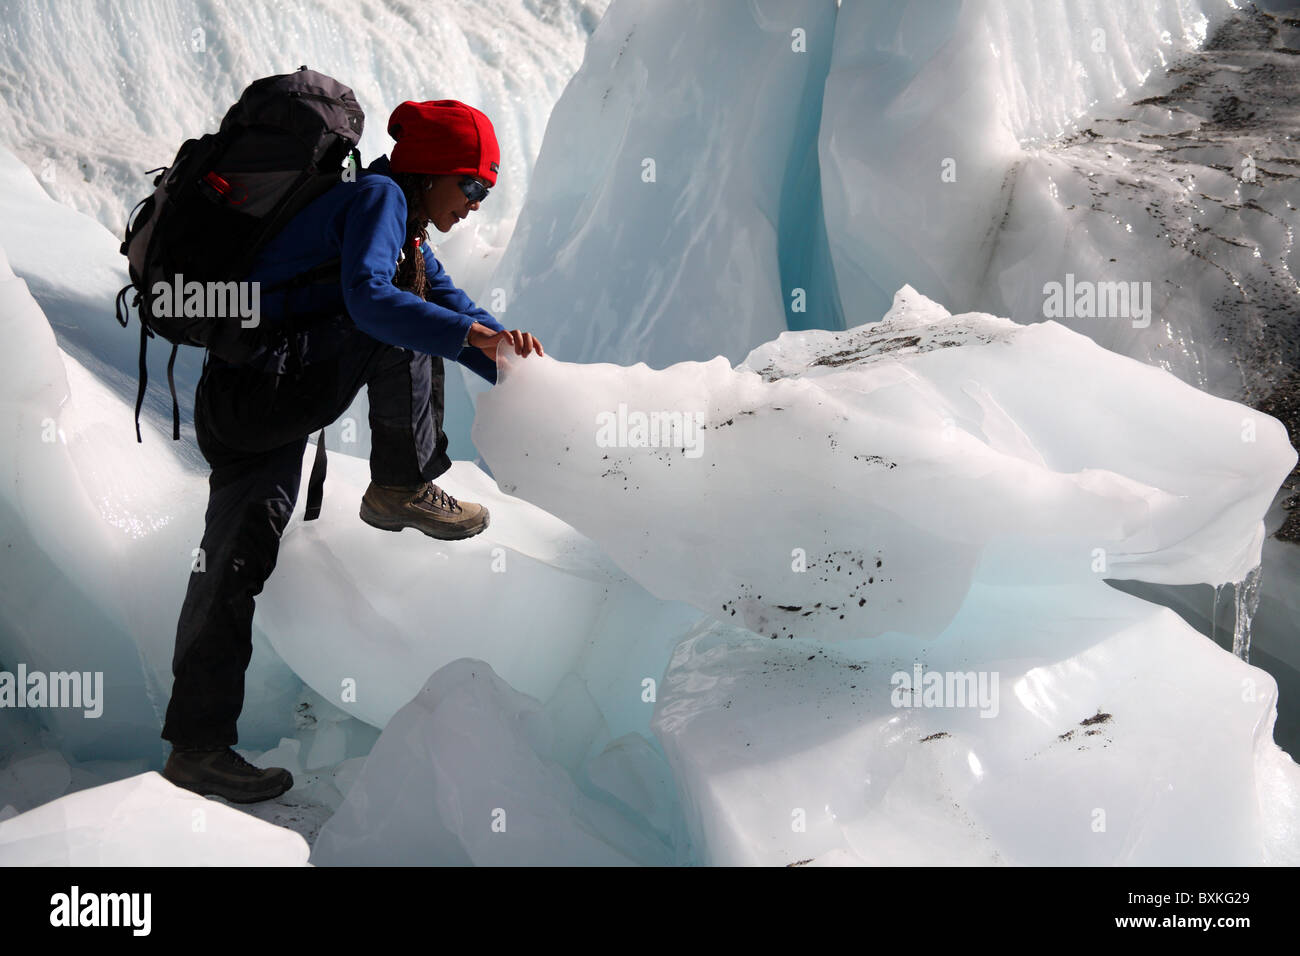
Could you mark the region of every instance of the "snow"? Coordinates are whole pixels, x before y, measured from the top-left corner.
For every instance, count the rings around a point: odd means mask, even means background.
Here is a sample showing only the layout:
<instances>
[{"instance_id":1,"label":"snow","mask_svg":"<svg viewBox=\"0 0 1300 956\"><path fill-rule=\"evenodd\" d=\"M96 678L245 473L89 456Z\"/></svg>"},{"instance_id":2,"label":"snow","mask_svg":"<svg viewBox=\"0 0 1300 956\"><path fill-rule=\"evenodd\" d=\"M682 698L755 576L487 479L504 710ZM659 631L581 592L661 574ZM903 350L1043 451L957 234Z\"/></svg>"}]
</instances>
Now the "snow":
<instances>
[{"instance_id":1,"label":"snow","mask_svg":"<svg viewBox=\"0 0 1300 956\"><path fill-rule=\"evenodd\" d=\"M255 78L307 65L352 87L368 119L359 148L366 161L392 148L386 127L389 112L401 101L458 98L485 111L493 119L503 151L499 183L469 228L455 235L466 255L504 248L523 198L550 106L567 81L609 0L566 0L540 5L522 0L484 0L441 7L393 2L358 6L345 0L296 0L272 4L212 4L194 0L106 0L90 15L74 6L7 2L2 26L8 79L0 87L0 123L24 164L38 173L52 198L96 219L119 236L131 205L150 191L144 171L170 163L180 142L217 126L224 111Z\"/></svg>"}]
</instances>

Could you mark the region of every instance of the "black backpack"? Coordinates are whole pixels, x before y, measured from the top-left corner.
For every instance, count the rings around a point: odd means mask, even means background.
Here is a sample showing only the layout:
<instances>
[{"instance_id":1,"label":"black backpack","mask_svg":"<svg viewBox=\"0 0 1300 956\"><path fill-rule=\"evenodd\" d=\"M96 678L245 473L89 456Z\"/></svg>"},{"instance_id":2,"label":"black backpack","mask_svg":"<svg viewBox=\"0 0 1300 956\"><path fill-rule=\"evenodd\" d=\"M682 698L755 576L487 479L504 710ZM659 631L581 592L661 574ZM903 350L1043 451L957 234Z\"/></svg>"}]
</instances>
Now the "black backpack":
<instances>
[{"instance_id":1,"label":"black backpack","mask_svg":"<svg viewBox=\"0 0 1300 956\"><path fill-rule=\"evenodd\" d=\"M173 440L179 440L179 410L172 371L179 345L200 346L227 362L238 365L292 330L292 323L245 328L237 316L194 314L195 308L173 309L180 296L157 296L158 283L171 290L179 283L235 283L247 274L258 252L295 214L341 181L345 161L351 159L357 173L362 165L356 147L364 128L364 114L350 88L303 65L296 72L262 78L252 83L223 117L219 131L185 141L170 166L156 169L155 190L132 210L120 250L128 259L131 282L118 293L115 314L121 326L128 326L130 308L123 305L132 289L140 321L139 386L135 414L137 440L142 442L139 420L147 383L146 339L158 335L173 345L167 371L173 406ZM265 287L262 291L337 279L339 262L334 259L291 279ZM323 430L310 487L323 483ZM309 517L315 510L309 493Z\"/></svg>"}]
</instances>

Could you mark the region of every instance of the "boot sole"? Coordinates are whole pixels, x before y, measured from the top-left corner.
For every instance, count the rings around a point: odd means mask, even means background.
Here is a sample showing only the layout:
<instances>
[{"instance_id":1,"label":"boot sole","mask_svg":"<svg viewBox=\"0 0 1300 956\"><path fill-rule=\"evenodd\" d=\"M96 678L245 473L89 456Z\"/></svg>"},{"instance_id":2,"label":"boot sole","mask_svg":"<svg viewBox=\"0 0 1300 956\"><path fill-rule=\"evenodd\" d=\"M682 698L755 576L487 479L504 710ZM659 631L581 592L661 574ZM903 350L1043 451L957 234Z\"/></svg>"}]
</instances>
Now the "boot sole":
<instances>
[{"instance_id":1,"label":"boot sole","mask_svg":"<svg viewBox=\"0 0 1300 956\"><path fill-rule=\"evenodd\" d=\"M433 528L398 517L381 516L372 511L363 500L359 514L361 520L373 527L386 531L399 532L409 527L417 529L426 535L441 540L460 540L477 535L488 527L491 514L485 510L481 521L467 528L459 529L453 527L443 528Z\"/></svg>"}]
</instances>

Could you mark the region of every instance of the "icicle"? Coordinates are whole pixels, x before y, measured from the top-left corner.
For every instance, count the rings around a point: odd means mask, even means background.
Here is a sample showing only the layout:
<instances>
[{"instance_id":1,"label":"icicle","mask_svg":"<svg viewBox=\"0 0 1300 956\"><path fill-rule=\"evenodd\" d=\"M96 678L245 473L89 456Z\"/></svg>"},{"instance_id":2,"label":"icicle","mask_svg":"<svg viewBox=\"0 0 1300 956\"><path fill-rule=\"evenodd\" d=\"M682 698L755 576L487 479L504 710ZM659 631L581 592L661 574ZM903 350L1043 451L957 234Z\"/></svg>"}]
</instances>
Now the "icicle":
<instances>
[{"instance_id":1,"label":"icicle","mask_svg":"<svg viewBox=\"0 0 1300 956\"><path fill-rule=\"evenodd\" d=\"M1244 661L1249 663L1250 639L1250 629L1252 620L1258 607L1260 595L1259 590L1261 567L1257 565L1247 575L1245 580L1234 585L1235 597L1235 621L1232 652Z\"/></svg>"},{"instance_id":2,"label":"icicle","mask_svg":"<svg viewBox=\"0 0 1300 956\"><path fill-rule=\"evenodd\" d=\"M1214 587L1213 601L1211 611L1211 628L1210 639L1217 642L1218 626L1218 614L1222 596L1227 585L1219 585Z\"/></svg>"}]
</instances>

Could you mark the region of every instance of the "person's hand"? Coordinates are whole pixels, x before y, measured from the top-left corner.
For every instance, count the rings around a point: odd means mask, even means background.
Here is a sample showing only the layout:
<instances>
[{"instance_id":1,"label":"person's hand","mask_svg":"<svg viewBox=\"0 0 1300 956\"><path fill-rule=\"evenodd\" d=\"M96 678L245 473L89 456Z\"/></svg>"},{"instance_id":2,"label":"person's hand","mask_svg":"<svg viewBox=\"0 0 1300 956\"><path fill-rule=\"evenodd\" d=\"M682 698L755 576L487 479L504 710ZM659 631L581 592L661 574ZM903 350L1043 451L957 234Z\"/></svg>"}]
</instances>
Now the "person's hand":
<instances>
[{"instance_id":1,"label":"person's hand","mask_svg":"<svg viewBox=\"0 0 1300 956\"><path fill-rule=\"evenodd\" d=\"M475 322L469 331L469 344L480 349L490 358L495 360L498 348L504 345L514 349L517 355L526 356L535 351L539 355L545 355L542 345L535 336L520 330L502 331L498 332L480 323Z\"/></svg>"}]
</instances>

